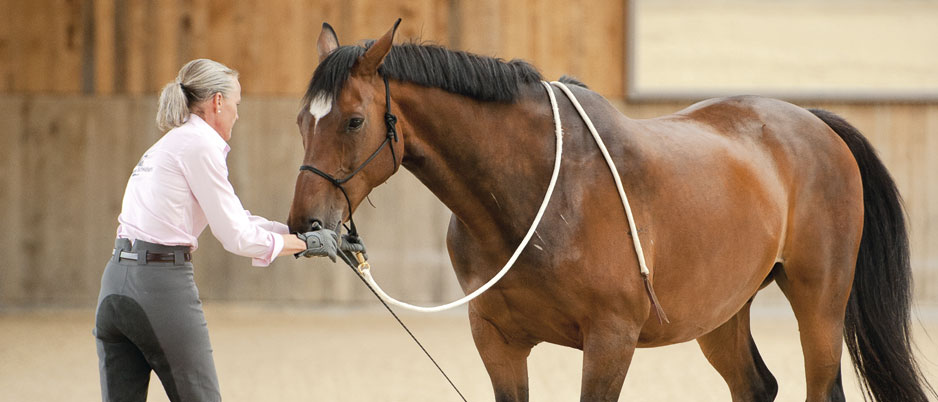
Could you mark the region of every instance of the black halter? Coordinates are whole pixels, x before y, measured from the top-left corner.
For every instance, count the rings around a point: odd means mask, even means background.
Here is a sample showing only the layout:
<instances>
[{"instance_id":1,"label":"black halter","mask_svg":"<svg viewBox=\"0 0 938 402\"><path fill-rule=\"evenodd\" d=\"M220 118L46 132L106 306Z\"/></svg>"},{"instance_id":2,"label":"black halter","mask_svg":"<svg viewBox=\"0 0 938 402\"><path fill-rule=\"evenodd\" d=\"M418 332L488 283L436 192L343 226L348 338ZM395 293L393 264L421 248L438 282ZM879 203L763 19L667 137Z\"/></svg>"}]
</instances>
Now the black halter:
<instances>
[{"instance_id":1,"label":"black halter","mask_svg":"<svg viewBox=\"0 0 938 402\"><path fill-rule=\"evenodd\" d=\"M378 148L360 165L347 176L341 179L338 179L310 165L303 165L299 167L300 171L306 170L314 173L322 177L340 189L344 196L347 202L349 210L349 218L350 226L347 228L350 235L355 236L358 234L352 216L352 208L349 196L342 185L347 182L369 164L380 152L384 147L388 145L391 141L398 142L398 136L396 130L397 117L391 113L390 94L388 81L387 77L382 75L386 92L386 106L385 121L387 129L386 138ZM392 158L392 174L396 172L398 168L393 143L390 147Z\"/></svg>"}]
</instances>

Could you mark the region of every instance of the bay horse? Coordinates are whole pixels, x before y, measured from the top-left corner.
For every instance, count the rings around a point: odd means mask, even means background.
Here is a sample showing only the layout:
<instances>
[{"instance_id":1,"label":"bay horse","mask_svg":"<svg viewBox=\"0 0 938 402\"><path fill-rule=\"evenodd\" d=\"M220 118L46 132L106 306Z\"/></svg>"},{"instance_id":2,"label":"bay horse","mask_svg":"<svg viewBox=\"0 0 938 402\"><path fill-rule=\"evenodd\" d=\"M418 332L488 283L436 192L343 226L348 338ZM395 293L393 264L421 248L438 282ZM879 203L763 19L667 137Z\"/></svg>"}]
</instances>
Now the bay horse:
<instances>
[{"instance_id":1,"label":"bay horse","mask_svg":"<svg viewBox=\"0 0 938 402\"><path fill-rule=\"evenodd\" d=\"M629 197L655 291L671 323L660 322L646 294L622 206L611 175L584 124L565 96L558 96L565 146L559 179L536 236L507 275L467 306L472 335L499 402L528 400L527 358L532 347L545 341L583 350L581 397L583 401L616 401L636 347L653 347L696 340L709 362L724 377L734 401L772 401L779 385L762 360L750 333L750 306L756 293L774 281L788 298L798 322L806 372L807 401L844 401L840 363L844 340L867 397L880 401L924 401L935 393L921 373L910 347L910 264L904 214L896 185L866 139L842 118L823 110L808 110L779 100L750 96L706 100L671 115L637 121L620 114L604 97L573 81L568 81L607 145ZM315 225L340 230L363 199L403 165L452 211L446 242L459 285L467 294L491 279L523 237L544 195L552 169L555 144L552 113L540 73L525 61L508 61L417 43L393 45L397 24L378 40L341 47L333 29L325 23L318 40L319 61L296 119L305 149L304 169L299 173L287 224L293 232L305 232ZM389 110L397 111L397 125L384 117Z\"/></svg>"}]
</instances>

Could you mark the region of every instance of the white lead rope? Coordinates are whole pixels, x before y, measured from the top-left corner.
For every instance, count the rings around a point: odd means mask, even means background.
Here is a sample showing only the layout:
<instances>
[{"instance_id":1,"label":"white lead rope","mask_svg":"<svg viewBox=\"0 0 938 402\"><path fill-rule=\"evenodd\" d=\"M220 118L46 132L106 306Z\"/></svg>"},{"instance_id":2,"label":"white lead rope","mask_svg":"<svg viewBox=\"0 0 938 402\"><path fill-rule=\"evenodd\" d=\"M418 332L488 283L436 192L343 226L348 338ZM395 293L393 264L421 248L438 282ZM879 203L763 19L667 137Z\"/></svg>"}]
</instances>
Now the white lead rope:
<instances>
[{"instance_id":1,"label":"white lead rope","mask_svg":"<svg viewBox=\"0 0 938 402\"><path fill-rule=\"evenodd\" d=\"M549 97L554 119L556 142L556 152L553 172L544 199L530 228L520 244L503 268L489 281L471 293L457 300L450 303L434 307L417 306L397 300L386 293L376 282L370 272L370 265L358 254L359 264L358 269L364 278L374 289L379 296L388 303L407 309L420 312L439 312L465 304L491 288L508 272L530 240L539 224L551 197L559 174L562 157L562 128L559 111L554 93L551 84L558 86L569 98L587 125L599 147L612 173L627 216L635 248L637 253L642 274L647 277L648 271L631 210L616 168L603 142L585 111L582 108L576 98L562 82L555 81L550 84L542 81Z\"/></svg>"},{"instance_id":2,"label":"white lead rope","mask_svg":"<svg viewBox=\"0 0 938 402\"><path fill-rule=\"evenodd\" d=\"M530 228L520 244L506 264L495 276L482 286L464 297L450 303L434 307L417 306L400 301L387 294L375 281L370 272L370 266L365 262L361 260L358 269L366 280L375 290L382 299L393 305L420 312L439 312L465 304L486 291L501 279L508 272L530 240L540 222L556 184L560 169L562 150L562 131L558 106L551 86L547 82L541 81L548 93L554 117L556 144L556 151L553 172L544 199Z\"/></svg>"}]
</instances>

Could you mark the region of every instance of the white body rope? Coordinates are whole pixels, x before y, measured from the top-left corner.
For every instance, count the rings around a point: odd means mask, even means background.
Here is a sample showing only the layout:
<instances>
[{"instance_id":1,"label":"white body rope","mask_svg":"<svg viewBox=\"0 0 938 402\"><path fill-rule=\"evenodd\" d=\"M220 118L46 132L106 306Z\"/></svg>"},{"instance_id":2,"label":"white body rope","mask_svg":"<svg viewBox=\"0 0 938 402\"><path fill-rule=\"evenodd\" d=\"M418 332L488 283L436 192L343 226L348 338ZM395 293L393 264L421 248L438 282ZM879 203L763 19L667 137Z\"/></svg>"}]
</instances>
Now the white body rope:
<instances>
[{"instance_id":1,"label":"white body rope","mask_svg":"<svg viewBox=\"0 0 938 402\"><path fill-rule=\"evenodd\" d=\"M556 152L553 172L544 199L530 228L520 244L504 266L492 279L471 293L453 302L435 307L426 307L409 304L396 299L385 293L376 282L370 272L370 266L363 260L357 269L383 300L390 304L418 312L439 312L463 305L486 291L497 283L511 268L533 235L541 220L551 197L559 174L562 157L562 128L559 111L553 89L551 84L558 86L569 98L589 128L613 174L617 188L628 218L629 225L643 274L647 275L648 272L631 211L616 168L603 143L591 121L574 96L563 83L556 81L549 83L542 81L543 86L547 90L554 118L556 142Z\"/></svg>"},{"instance_id":2,"label":"white body rope","mask_svg":"<svg viewBox=\"0 0 938 402\"><path fill-rule=\"evenodd\" d=\"M642 274L648 277L649 273L638 233L627 197L625 192L617 169L602 140L590 119L576 98L565 84L555 81L551 83L557 85L568 97L588 127L598 146L611 172L626 214L634 245Z\"/></svg>"}]
</instances>

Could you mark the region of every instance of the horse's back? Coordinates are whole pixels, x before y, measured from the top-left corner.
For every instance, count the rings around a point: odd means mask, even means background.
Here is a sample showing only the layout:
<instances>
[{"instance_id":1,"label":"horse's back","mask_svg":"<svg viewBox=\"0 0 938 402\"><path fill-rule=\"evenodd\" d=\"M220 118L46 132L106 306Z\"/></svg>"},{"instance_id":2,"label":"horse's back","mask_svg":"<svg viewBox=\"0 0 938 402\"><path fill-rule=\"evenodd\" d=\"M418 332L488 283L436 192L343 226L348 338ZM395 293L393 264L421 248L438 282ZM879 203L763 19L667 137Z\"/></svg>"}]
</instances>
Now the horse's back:
<instances>
[{"instance_id":1,"label":"horse's back","mask_svg":"<svg viewBox=\"0 0 938 402\"><path fill-rule=\"evenodd\" d=\"M739 96L701 101L671 115L642 121L645 127L658 132L651 138L644 138L649 142L673 141L684 146L688 157L712 158L714 153L774 171L778 184L784 185L787 192L803 190L819 182L825 187L833 180L859 183L859 172L853 157L846 145L834 131L808 110L780 100L755 96ZM716 163L728 162L724 158Z\"/></svg>"}]
</instances>

